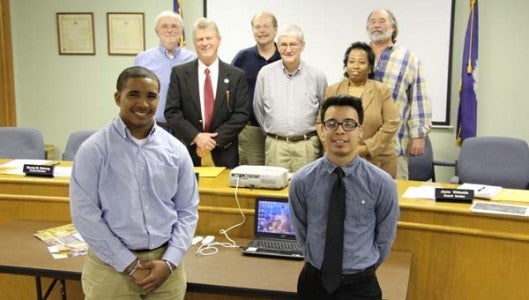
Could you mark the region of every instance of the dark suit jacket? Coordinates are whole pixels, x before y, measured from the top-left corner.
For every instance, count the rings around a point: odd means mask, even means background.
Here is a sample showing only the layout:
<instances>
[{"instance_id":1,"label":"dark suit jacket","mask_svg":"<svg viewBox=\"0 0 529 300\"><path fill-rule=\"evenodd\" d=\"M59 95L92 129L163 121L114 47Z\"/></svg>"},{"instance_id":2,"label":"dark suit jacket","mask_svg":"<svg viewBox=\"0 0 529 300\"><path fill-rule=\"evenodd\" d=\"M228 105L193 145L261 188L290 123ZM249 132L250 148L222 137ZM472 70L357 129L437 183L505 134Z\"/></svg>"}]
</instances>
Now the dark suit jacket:
<instances>
[{"instance_id":1,"label":"dark suit jacket","mask_svg":"<svg viewBox=\"0 0 529 300\"><path fill-rule=\"evenodd\" d=\"M224 166L230 168L237 166L239 162L238 153L238 135L248 121L250 112L248 94L248 88L244 71L219 60L219 71L216 95L210 128L210 132L219 134L216 138L217 147L211 153L215 166ZM174 135L187 146L195 166L201 166L201 160L196 153L196 145L191 145L192 141L199 133L204 131L201 110L199 89L198 72L198 58L196 60L174 67L171 74L165 111L166 118Z\"/></svg>"}]
</instances>

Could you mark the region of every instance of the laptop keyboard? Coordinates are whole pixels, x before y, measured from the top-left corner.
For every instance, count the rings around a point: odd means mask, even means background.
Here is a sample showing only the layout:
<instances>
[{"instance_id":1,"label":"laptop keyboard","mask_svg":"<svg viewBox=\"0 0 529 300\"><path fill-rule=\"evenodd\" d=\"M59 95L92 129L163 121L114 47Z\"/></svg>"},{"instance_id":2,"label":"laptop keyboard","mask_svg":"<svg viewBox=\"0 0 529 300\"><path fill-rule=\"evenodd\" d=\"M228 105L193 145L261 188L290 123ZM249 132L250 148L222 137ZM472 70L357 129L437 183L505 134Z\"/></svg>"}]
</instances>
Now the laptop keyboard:
<instances>
[{"instance_id":1,"label":"laptop keyboard","mask_svg":"<svg viewBox=\"0 0 529 300\"><path fill-rule=\"evenodd\" d=\"M300 245L296 242L281 241L261 240L256 240L254 246L260 248L274 249L281 250L287 250L292 251L290 250L299 251L300 249Z\"/></svg>"}]
</instances>

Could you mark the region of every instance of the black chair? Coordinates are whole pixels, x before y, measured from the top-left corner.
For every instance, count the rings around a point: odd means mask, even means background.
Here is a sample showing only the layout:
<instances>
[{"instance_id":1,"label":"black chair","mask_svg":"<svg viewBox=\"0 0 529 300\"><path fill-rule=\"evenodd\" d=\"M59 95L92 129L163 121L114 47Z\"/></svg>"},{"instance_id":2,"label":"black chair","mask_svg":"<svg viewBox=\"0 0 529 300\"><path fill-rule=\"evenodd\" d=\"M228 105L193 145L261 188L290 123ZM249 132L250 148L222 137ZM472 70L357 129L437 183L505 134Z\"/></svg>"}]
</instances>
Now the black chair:
<instances>
[{"instance_id":1,"label":"black chair","mask_svg":"<svg viewBox=\"0 0 529 300\"><path fill-rule=\"evenodd\" d=\"M71 133L69 137L66 145L65 150L62 156L62 160L73 160L76 152L81 144L96 131L92 130L89 130L87 131L78 131Z\"/></svg>"},{"instance_id":2,"label":"black chair","mask_svg":"<svg viewBox=\"0 0 529 300\"><path fill-rule=\"evenodd\" d=\"M474 137L465 139L462 144L459 156L456 165L455 177L450 181L457 183L470 183L500 186L506 188L525 189L529 189L529 148L527 142L518 138L504 137Z\"/></svg>"},{"instance_id":3,"label":"black chair","mask_svg":"<svg viewBox=\"0 0 529 300\"><path fill-rule=\"evenodd\" d=\"M10 127L0 127L0 158L23 159L45 159L45 146L42 134L39 130L30 128Z\"/></svg>"},{"instance_id":4,"label":"black chair","mask_svg":"<svg viewBox=\"0 0 529 300\"><path fill-rule=\"evenodd\" d=\"M409 170L408 178L409 180L424 181L428 181L430 180L434 182L436 181L435 174L435 166L447 166L451 167L455 166L455 163L450 161L435 161L433 157L433 150L431 142L428 136L425 139L425 148L422 156L409 157L408 164L408 172Z\"/></svg>"}]
</instances>

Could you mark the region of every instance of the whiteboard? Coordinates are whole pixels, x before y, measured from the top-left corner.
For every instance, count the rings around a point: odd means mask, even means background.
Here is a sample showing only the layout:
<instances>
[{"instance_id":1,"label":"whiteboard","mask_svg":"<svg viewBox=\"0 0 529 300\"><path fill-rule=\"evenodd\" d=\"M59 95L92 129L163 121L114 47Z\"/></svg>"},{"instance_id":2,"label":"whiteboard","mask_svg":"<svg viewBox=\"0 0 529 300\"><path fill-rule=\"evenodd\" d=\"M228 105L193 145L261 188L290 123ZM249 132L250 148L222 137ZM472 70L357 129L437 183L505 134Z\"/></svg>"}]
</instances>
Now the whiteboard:
<instances>
[{"instance_id":1,"label":"whiteboard","mask_svg":"<svg viewBox=\"0 0 529 300\"><path fill-rule=\"evenodd\" d=\"M421 60L432 105L433 120L435 125L449 125L451 42L453 22L453 0L370 0L366 1L350 0L327 0L323 1L293 0L204 0L204 15L217 23L222 38L218 56L224 61L229 63L239 50L255 44L250 23L252 17L258 12L264 10L272 12L278 20L279 28L287 24L296 24L304 30L306 46L301 58L309 64L321 69L326 75L329 85L342 79L343 69L342 59L346 49L354 41L370 41L366 32L366 21L369 13L376 8L387 8L395 14L399 28L397 43L413 50Z\"/></svg>"}]
</instances>

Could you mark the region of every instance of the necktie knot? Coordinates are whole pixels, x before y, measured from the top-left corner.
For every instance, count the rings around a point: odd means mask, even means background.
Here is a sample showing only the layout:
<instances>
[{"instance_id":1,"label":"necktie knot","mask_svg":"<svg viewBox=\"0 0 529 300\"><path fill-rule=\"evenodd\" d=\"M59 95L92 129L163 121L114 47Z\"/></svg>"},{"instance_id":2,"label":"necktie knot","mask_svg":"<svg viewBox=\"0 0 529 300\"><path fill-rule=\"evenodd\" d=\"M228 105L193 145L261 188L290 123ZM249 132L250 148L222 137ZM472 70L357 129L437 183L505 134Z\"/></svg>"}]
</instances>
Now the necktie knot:
<instances>
[{"instance_id":1,"label":"necktie knot","mask_svg":"<svg viewBox=\"0 0 529 300\"><path fill-rule=\"evenodd\" d=\"M210 73L209 67L208 69L207 67L204 71L206 75L209 75Z\"/></svg>"},{"instance_id":2,"label":"necktie knot","mask_svg":"<svg viewBox=\"0 0 529 300\"><path fill-rule=\"evenodd\" d=\"M342 168L338 167L336 167L333 172L333 173L337 174L338 178L340 179L344 177L344 172Z\"/></svg>"}]
</instances>

